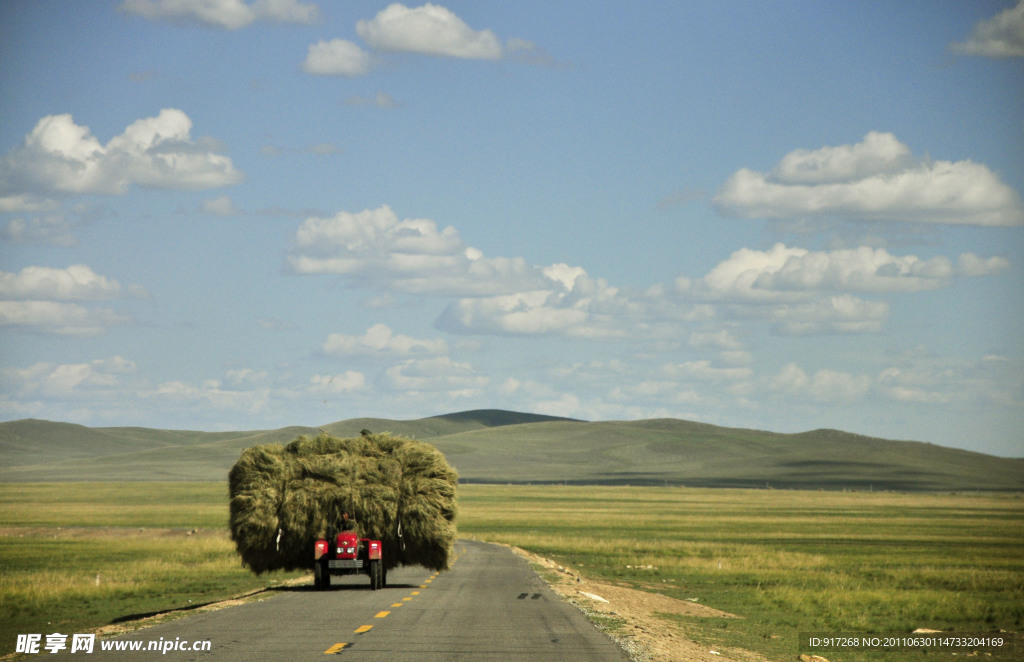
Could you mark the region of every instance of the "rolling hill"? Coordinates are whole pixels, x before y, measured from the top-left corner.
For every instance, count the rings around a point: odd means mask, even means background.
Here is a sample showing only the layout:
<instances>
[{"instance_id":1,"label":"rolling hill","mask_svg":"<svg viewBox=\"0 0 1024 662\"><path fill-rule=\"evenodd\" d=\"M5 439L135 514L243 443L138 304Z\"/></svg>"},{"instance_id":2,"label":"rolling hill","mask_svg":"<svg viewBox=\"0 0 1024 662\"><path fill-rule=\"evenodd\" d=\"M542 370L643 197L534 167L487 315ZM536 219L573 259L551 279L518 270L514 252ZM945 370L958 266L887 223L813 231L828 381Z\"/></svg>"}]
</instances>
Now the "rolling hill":
<instances>
[{"instance_id":1,"label":"rolling hill","mask_svg":"<svg viewBox=\"0 0 1024 662\"><path fill-rule=\"evenodd\" d=\"M831 429L789 434L723 427L674 419L593 422L497 410L476 410L407 421L367 418L338 421L319 428L340 437L357 436L361 430L387 431L435 444L459 472L462 482L672 485L763 488L913 490L1024 490L1024 462L919 442L884 440ZM99 428L30 419L0 423L0 482L32 481L223 480L243 449L263 443L286 443L300 435L318 433L318 428L305 427L218 433L121 427Z\"/></svg>"}]
</instances>

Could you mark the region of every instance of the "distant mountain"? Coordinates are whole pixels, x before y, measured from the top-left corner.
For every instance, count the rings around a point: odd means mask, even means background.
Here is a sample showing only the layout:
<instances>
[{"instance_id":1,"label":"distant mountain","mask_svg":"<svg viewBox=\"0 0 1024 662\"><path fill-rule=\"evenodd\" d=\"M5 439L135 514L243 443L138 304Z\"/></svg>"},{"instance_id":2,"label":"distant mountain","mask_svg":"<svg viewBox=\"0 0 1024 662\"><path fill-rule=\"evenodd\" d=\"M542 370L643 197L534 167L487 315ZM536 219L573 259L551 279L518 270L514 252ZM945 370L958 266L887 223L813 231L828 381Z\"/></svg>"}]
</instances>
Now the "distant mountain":
<instances>
[{"instance_id":1,"label":"distant mountain","mask_svg":"<svg viewBox=\"0 0 1024 662\"><path fill-rule=\"evenodd\" d=\"M433 443L443 452L465 482L668 485L762 488L913 490L1024 490L1024 460L1003 458L919 442L885 440L834 430L819 430L790 434L731 428L674 419L593 422L500 410L476 410L406 421L370 418L351 419L320 426L219 433L122 427L98 428L30 419L0 423L0 481L223 480L243 449L259 444L286 443L299 436L324 431L343 437L357 436L362 429L404 435Z\"/></svg>"}]
</instances>

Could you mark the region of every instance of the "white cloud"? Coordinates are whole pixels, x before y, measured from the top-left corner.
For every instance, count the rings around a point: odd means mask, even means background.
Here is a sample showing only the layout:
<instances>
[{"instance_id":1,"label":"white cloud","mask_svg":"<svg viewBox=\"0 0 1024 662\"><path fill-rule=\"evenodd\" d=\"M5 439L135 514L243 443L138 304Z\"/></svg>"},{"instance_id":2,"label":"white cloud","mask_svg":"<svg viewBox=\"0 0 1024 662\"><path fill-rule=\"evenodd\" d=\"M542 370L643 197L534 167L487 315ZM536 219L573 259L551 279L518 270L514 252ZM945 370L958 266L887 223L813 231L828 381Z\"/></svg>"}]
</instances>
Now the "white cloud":
<instances>
[{"instance_id":1,"label":"white cloud","mask_svg":"<svg viewBox=\"0 0 1024 662\"><path fill-rule=\"evenodd\" d=\"M341 39L333 39L329 41L323 40L309 46L307 54L302 66L305 72L320 75L336 75L353 77L366 74L373 65L373 58L356 44L350 41Z\"/></svg>"},{"instance_id":2,"label":"white cloud","mask_svg":"<svg viewBox=\"0 0 1024 662\"><path fill-rule=\"evenodd\" d=\"M786 364L778 374L768 380L770 391L790 396L822 402L848 403L865 397L872 388L873 380L869 375L857 375L826 369L819 370L813 375L809 375L795 364Z\"/></svg>"},{"instance_id":3,"label":"white cloud","mask_svg":"<svg viewBox=\"0 0 1024 662\"><path fill-rule=\"evenodd\" d=\"M45 245L69 247L78 245L78 239L74 232L76 223L70 222L63 213L27 218L15 218L8 222L2 233L3 239L16 244Z\"/></svg>"},{"instance_id":4,"label":"white cloud","mask_svg":"<svg viewBox=\"0 0 1024 662\"><path fill-rule=\"evenodd\" d=\"M979 21L969 39L964 42L955 42L949 45L952 51L966 55L999 58L1024 57L1024 1L1020 1L1016 6L1004 10L992 18Z\"/></svg>"},{"instance_id":5,"label":"white cloud","mask_svg":"<svg viewBox=\"0 0 1024 662\"><path fill-rule=\"evenodd\" d=\"M323 375L316 375L310 379L310 390L315 393L336 393L356 391L364 388L366 384L365 376L361 373L357 371L347 371L341 374L331 375L327 374Z\"/></svg>"},{"instance_id":6,"label":"white cloud","mask_svg":"<svg viewBox=\"0 0 1024 662\"><path fill-rule=\"evenodd\" d=\"M1 368L0 373L6 386L20 397L57 397L66 396L87 388L109 388L118 384L119 375L134 373L137 368L136 364L120 356L104 359L100 359L85 363L69 364L37 363L27 368Z\"/></svg>"},{"instance_id":7,"label":"white cloud","mask_svg":"<svg viewBox=\"0 0 1024 662\"><path fill-rule=\"evenodd\" d=\"M778 335L801 336L874 333L880 331L883 324L889 317L890 307L886 302L867 301L847 294L828 297L821 297L798 303L784 303L771 306L756 313L750 310L744 311L754 317L761 316L773 322L772 331Z\"/></svg>"},{"instance_id":8,"label":"white cloud","mask_svg":"<svg viewBox=\"0 0 1024 662\"><path fill-rule=\"evenodd\" d=\"M537 402L534 409L537 413L550 416L557 416L571 418L575 416L579 416L581 408L581 402L578 397L570 393L564 393L559 398Z\"/></svg>"},{"instance_id":9,"label":"white cloud","mask_svg":"<svg viewBox=\"0 0 1024 662\"><path fill-rule=\"evenodd\" d=\"M106 308L90 309L77 304L30 300L28 301L0 301L0 327L6 326L25 327L47 333L75 336L93 336L101 334L108 327L129 322L131 317Z\"/></svg>"},{"instance_id":10,"label":"white cloud","mask_svg":"<svg viewBox=\"0 0 1024 662\"><path fill-rule=\"evenodd\" d=\"M156 116L136 121L103 146L87 127L77 125L70 114L46 116L39 121L20 147L8 154L0 164L0 197L7 199L22 199L39 194L45 195L85 193L124 194L132 184L147 188L200 190L238 184L244 177L235 168L229 157L219 154L213 140L205 139L194 141L191 136L192 121L182 110L164 109Z\"/></svg>"},{"instance_id":11,"label":"white cloud","mask_svg":"<svg viewBox=\"0 0 1024 662\"><path fill-rule=\"evenodd\" d=\"M395 3L380 11L373 20L360 20L356 25L357 34L370 46L380 51L409 52L439 56L479 59L496 59L502 57L503 51L500 41L490 30L474 30L448 9L438 5L428 4L411 9L399 3Z\"/></svg>"},{"instance_id":12,"label":"white cloud","mask_svg":"<svg viewBox=\"0 0 1024 662\"><path fill-rule=\"evenodd\" d=\"M809 150L796 150L785 157L770 174L744 168L731 175L713 199L720 213L750 218L761 217L782 219L833 217L856 220L871 220L990 226L1024 225L1024 207L1017 192L1000 181L997 175L983 165L967 160L954 162L912 158L908 148L897 141L892 134L871 132L859 144Z\"/></svg>"},{"instance_id":13,"label":"white cloud","mask_svg":"<svg viewBox=\"0 0 1024 662\"><path fill-rule=\"evenodd\" d=\"M869 333L879 331L889 316L889 303L864 300L850 293L911 293L949 287L956 277L978 277L992 275L1008 268L1010 262L1004 257L980 257L972 253L961 254L955 263L945 256L923 259L913 255L892 255L886 249L866 247L828 251L813 251L777 243L768 250L739 249L713 268L702 278L692 279L681 276L675 281L674 292L678 298L706 302L712 305L715 316L739 319L761 319L771 322L775 333L785 335L814 335L828 333ZM691 336L691 346L706 346L712 339L700 333Z\"/></svg>"},{"instance_id":14,"label":"white cloud","mask_svg":"<svg viewBox=\"0 0 1024 662\"><path fill-rule=\"evenodd\" d=\"M183 405L193 407L199 404L212 407L220 413L231 411L242 411L249 414L261 413L267 408L272 399L270 389L241 389L225 388L221 380L211 379L203 382L198 386L179 380L173 380L162 383L155 389L143 392L141 397L158 402L163 406Z\"/></svg>"},{"instance_id":15,"label":"white cloud","mask_svg":"<svg viewBox=\"0 0 1024 662\"><path fill-rule=\"evenodd\" d=\"M449 357L437 357L428 359L410 359L387 370L385 374L390 385L397 390L415 392L442 393L449 396L467 397L478 394L489 382L489 378L475 371L469 363L452 361Z\"/></svg>"},{"instance_id":16,"label":"white cloud","mask_svg":"<svg viewBox=\"0 0 1024 662\"><path fill-rule=\"evenodd\" d=\"M708 273L700 282L712 296L767 300L792 299L806 292L911 292L936 289L947 286L955 274L970 275L984 275L1008 266L1004 258L983 259L971 254L961 256L962 268L956 271L948 258L940 256L925 260L912 255L896 256L881 248L863 247L830 251L816 251L776 244L771 249L760 251L746 248L738 250Z\"/></svg>"},{"instance_id":17,"label":"white cloud","mask_svg":"<svg viewBox=\"0 0 1024 662\"><path fill-rule=\"evenodd\" d=\"M57 211L61 205L55 200L28 193L19 193L9 194L5 191L4 176L5 163L0 162L0 213L21 212L48 212Z\"/></svg>"},{"instance_id":18,"label":"white cloud","mask_svg":"<svg viewBox=\"0 0 1024 662\"><path fill-rule=\"evenodd\" d=\"M1010 264L1006 258L998 256L987 258L983 258L969 252L960 255L957 261L957 273L963 276L974 277L991 275L1009 268Z\"/></svg>"},{"instance_id":19,"label":"white cloud","mask_svg":"<svg viewBox=\"0 0 1024 662\"><path fill-rule=\"evenodd\" d=\"M66 335L91 336L100 334L109 326L127 323L131 317L105 308L88 308L73 302L106 300L130 296L146 296L145 289L134 285L125 290L117 281L97 274L87 265L73 265L64 269L30 266L16 273L0 271L0 298L6 299L0 302L0 326L25 327L36 331Z\"/></svg>"},{"instance_id":20,"label":"white cloud","mask_svg":"<svg viewBox=\"0 0 1024 662\"><path fill-rule=\"evenodd\" d=\"M240 0L124 0L120 10L152 20L167 20L173 22L194 22L229 29L239 29L262 19L280 22L311 24L319 18L319 10L315 4L293 0L257 0L248 4Z\"/></svg>"},{"instance_id":21,"label":"white cloud","mask_svg":"<svg viewBox=\"0 0 1024 662\"><path fill-rule=\"evenodd\" d=\"M589 277L582 269L555 265L543 270L546 277L545 288L521 291L506 295L458 299L450 303L437 321L438 327L454 333L480 333L500 335L562 335L579 338L619 338L634 335L651 335L650 326L658 314L649 307L650 302L642 298L632 298L603 280Z\"/></svg>"},{"instance_id":22,"label":"white cloud","mask_svg":"<svg viewBox=\"0 0 1024 662\"><path fill-rule=\"evenodd\" d=\"M715 348L727 350L738 350L742 348L742 344L738 341L730 331L726 329L722 329L714 331L696 331L690 334L687 340L688 347L697 348Z\"/></svg>"},{"instance_id":23,"label":"white cloud","mask_svg":"<svg viewBox=\"0 0 1024 662\"><path fill-rule=\"evenodd\" d=\"M972 416L977 416L978 408L987 405L1009 406L1019 411L1024 402L1024 361L990 354L979 359L955 359L938 356L921 346L895 355L888 366L877 377L878 388L885 397L902 403L922 405L966 405L972 408Z\"/></svg>"},{"instance_id":24,"label":"white cloud","mask_svg":"<svg viewBox=\"0 0 1024 662\"><path fill-rule=\"evenodd\" d=\"M372 287L429 295L451 296L505 293L542 286L549 282L540 269L526 264L522 259L484 258L478 250L465 246L456 230L450 226L441 230L429 219L399 219L387 205L358 213L340 212L331 218L312 217L303 222L294 235L287 265L298 274L338 274Z\"/></svg>"},{"instance_id":25,"label":"white cloud","mask_svg":"<svg viewBox=\"0 0 1024 662\"><path fill-rule=\"evenodd\" d=\"M752 376L753 372L749 366L734 366L722 367L714 365L710 360L699 360L676 364L667 364L662 367L660 372L665 376L678 381L734 381L748 379Z\"/></svg>"},{"instance_id":26,"label":"white cloud","mask_svg":"<svg viewBox=\"0 0 1024 662\"><path fill-rule=\"evenodd\" d=\"M423 354L436 354L443 355L448 353L447 343L442 339L419 339L400 334L395 334L386 324L376 324L361 335L331 334L323 344L322 349L326 354L341 355L391 354L396 355Z\"/></svg>"},{"instance_id":27,"label":"white cloud","mask_svg":"<svg viewBox=\"0 0 1024 662\"><path fill-rule=\"evenodd\" d=\"M234 204L229 196L220 196L215 198L204 200L200 207L201 213L219 216L231 216L240 214L241 212Z\"/></svg>"},{"instance_id":28,"label":"white cloud","mask_svg":"<svg viewBox=\"0 0 1024 662\"><path fill-rule=\"evenodd\" d=\"M472 299L466 298L454 302L443 312L439 326L451 331L520 335L537 335L562 333L573 328L579 328L588 318L588 312L579 306L565 307L561 305L560 297L553 291L539 290L492 297Z\"/></svg>"},{"instance_id":29,"label":"white cloud","mask_svg":"<svg viewBox=\"0 0 1024 662\"><path fill-rule=\"evenodd\" d=\"M16 273L0 271L0 297L10 299L94 300L115 298L121 296L123 292L120 284L116 281L97 274L89 266L80 264L61 269L33 266L27 267ZM135 294L145 294L141 289L133 288Z\"/></svg>"}]
</instances>

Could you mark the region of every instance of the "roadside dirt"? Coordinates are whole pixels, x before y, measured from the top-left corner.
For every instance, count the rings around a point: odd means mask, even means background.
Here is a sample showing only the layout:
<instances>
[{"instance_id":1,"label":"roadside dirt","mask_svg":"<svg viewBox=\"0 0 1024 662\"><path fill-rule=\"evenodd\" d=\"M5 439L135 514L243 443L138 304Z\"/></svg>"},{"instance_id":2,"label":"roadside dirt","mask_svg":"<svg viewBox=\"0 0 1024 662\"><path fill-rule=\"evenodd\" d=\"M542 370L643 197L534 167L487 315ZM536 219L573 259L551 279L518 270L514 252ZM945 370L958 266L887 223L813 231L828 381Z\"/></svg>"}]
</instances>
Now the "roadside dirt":
<instances>
[{"instance_id":1,"label":"roadside dirt","mask_svg":"<svg viewBox=\"0 0 1024 662\"><path fill-rule=\"evenodd\" d=\"M621 621L625 625L608 632L609 636L618 641L634 660L645 662L719 662L730 660L737 662L767 662L767 658L755 652L730 648L712 650L691 640L682 626L670 619L662 618L657 614L675 614L699 618L740 618L735 615L693 602L679 600L654 592L635 589L625 585L596 581L580 575L575 569L565 568L550 560L515 547L510 548L534 565L548 571L540 574L559 595L589 615Z\"/></svg>"}]
</instances>

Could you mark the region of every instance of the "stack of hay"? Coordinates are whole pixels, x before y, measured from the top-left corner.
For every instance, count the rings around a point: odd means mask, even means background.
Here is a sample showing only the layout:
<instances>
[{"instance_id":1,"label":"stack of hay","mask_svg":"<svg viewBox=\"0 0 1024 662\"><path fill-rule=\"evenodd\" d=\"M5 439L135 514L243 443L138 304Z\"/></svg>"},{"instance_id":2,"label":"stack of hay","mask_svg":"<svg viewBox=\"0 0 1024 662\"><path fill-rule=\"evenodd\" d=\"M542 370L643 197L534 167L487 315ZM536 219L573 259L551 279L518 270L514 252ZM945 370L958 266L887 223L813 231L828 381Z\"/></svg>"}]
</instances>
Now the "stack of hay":
<instances>
[{"instance_id":1,"label":"stack of hay","mask_svg":"<svg viewBox=\"0 0 1024 662\"><path fill-rule=\"evenodd\" d=\"M388 569L401 565L417 565L438 571L449 567L455 528L457 474L437 449L426 443L385 434L365 434L361 438L341 439L325 434L314 437L299 437L287 445L269 444L246 449L229 473L231 535L244 564L257 574L272 570L312 569L314 542L339 525L343 511L349 513L360 536L383 541L384 567Z\"/></svg>"}]
</instances>

